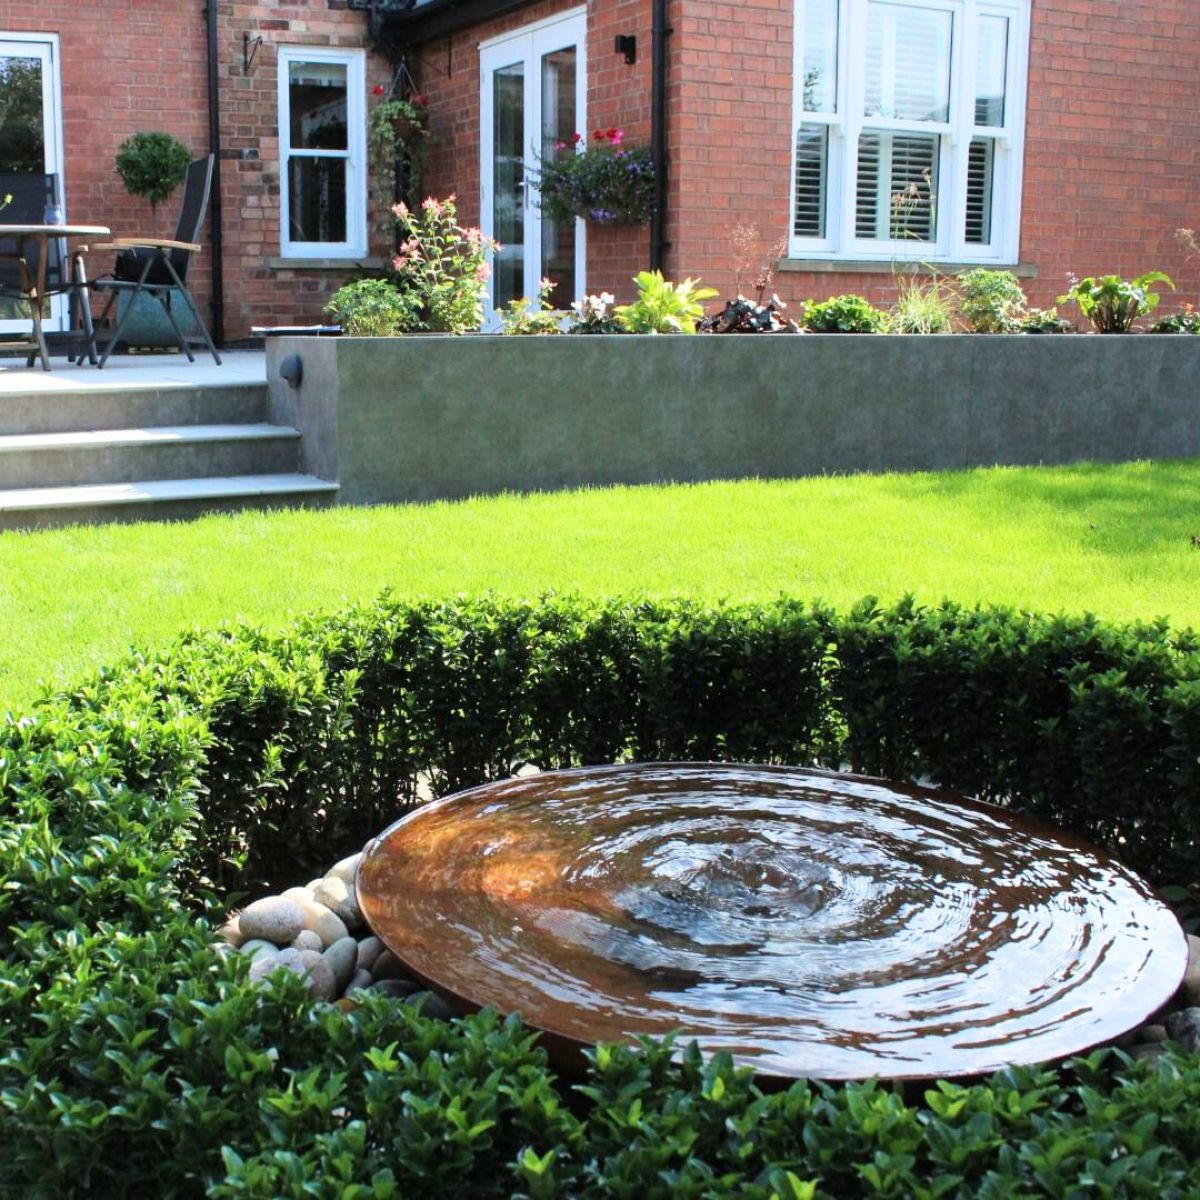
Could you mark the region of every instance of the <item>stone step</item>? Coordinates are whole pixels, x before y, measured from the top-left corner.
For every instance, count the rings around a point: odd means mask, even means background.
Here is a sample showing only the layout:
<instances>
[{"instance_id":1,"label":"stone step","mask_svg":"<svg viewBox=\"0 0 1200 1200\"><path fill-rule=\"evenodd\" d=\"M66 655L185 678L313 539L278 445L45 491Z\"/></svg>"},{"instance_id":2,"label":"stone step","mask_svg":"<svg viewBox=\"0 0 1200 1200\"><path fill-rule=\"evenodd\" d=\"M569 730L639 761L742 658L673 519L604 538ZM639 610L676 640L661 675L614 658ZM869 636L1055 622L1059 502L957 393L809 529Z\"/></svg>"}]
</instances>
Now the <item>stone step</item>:
<instances>
[{"instance_id":1,"label":"stone step","mask_svg":"<svg viewBox=\"0 0 1200 1200\"><path fill-rule=\"evenodd\" d=\"M0 489L50 487L218 476L224 477L289 472L297 469L300 433L296 428L260 422L249 424L177 425L46 433L0 434Z\"/></svg>"},{"instance_id":2,"label":"stone step","mask_svg":"<svg viewBox=\"0 0 1200 1200\"><path fill-rule=\"evenodd\" d=\"M282 473L203 478L146 480L123 483L92 484L63 487L32 487L0 490L0 529L27 529L103 521L130 521L186 518L207 512L257 508L319 506L332 502L339 485L313 476L295 473Z\"/></svg>"},{"instance_id":3,"label":"stone step","mask_svg":"<svg viewBox=\"0 0 1200 1200\"><path fill-rule=\"evenodd\" d=\"M70 432L166 425L258 423L268 419L267 387L259 381L212 385L162 381L149 386L120 381L107 384L101 372L94 372L85 386L56 387L53 382L44 383L44 390L0 390L0 435L57 432Z\"/></svg>"}]
</instances>

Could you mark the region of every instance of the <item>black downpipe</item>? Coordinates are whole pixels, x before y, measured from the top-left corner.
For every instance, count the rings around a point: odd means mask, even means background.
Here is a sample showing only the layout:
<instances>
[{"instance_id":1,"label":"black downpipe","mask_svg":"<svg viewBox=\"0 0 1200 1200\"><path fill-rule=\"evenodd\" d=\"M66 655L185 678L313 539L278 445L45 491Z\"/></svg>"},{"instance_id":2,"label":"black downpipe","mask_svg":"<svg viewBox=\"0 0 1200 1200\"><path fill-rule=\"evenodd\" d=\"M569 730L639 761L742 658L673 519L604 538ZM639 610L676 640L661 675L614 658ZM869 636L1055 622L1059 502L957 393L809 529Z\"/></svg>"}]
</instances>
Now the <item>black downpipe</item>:
<instances>
[{"instance_id":1,"label":"black downpipe","mask_svg":"<svg viewBox=\"0 0 1200 1200\"><path fill-rule=\"evenodd\" d=\"M219 98L217 0L208 0L206 11L207 29L208 105L209 143L214 162L209 208L212 257L212 285L213 289L211 331L217 349L224 348L224 307L221 164L222 158L221 148Z\"/></svg>"},{"instance_id":2,"label":"black downpipe","mask_svg":"<svg viewBox=\"0 0 1200 1200\"><path fill-rule=\"evenodd\" d=\"M652 31L652 77L651 156L655 166L655 196L650 231L650 270L662 270L664 266L666 239L667 175L668 169L666 128L667 115L666 92L666 40L672 31L667 25L667 0L653 0Z\"/></svg>"}]
</instances>

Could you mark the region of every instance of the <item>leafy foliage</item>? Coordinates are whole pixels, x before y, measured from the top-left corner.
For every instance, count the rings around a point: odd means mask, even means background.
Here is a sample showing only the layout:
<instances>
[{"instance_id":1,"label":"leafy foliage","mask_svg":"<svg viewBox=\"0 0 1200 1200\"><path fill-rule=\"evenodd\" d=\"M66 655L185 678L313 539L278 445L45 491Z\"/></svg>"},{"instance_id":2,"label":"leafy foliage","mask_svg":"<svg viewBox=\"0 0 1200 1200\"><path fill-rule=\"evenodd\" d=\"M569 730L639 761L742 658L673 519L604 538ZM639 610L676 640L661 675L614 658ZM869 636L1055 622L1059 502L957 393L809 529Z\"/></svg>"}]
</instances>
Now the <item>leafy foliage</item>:
<instances>
[{"instance_id":1,"label":"leafy foliage","mask_svg":"<svg viewBox=\"0 0 1200 1200\"><path fill-rule=\"evenodd\" d=\"M955 293L946 281L935 274L926 280L897 274L895 278L898 298L887 313L885 327L888 332L907 334L938 334L952 332L955 307Z\"/></svg>"},{"instance_id":2,"label":"leafy foliage","mask_svg":"<svg viewBox=\"0 0 1200 1200\"><path fill-rule=\"evenodd\" d=\"M713 333L759 333L800 332L797 323L786 316L786 305L774 294L765 303L760 299L753 301L739 294L734 301L727 301L722 311L707 316L700 322L699 331Z\"/></svg>"},{"instance_id":3,"label":"leafy foliage","mask_svg":"<svg viewBox=\"0 0 1200 1200\"><path fill-rule=\"evenodd\" d=\"M1163 334L1200 334L1200 311L1190 304L1184 303L1179 312L1160 318L1151 328L1151 332Z\"/></svg>"},{"instance_id":4,"label":"leafy foliage","mask_svg":"<svg viewBox=\"0 0 1200 1200\"><path fill-rule=\"evenodd\" d=\"M863 297L852 294L829 298L826 302L817 303L810 301L805 304L803 312L803 323L805 328L813 332L826 333L877 333L883 331L886 321L885 314L873 306Z\"/></svg>"},{"instance_id":5,"label":"leafy foliage","mask_svg":"<svg viewBox=\"0 0 1200 1200\"><path fill-rule=\"evenodd\" d=\"M1146 273L1128 281L1116 274L1071 281L1067 293L1057 299L1059 304L1074 302L1082 314L1099 333L1128 333L1137 318L1153 311L1162 299L1154 289L1156 284L1164 283L1173 289L1174 285L1167 274L1155 271Z\"/></svg>"},{"instance_id":6,"label":"leafy foliage","mask_svg":"<svg viewBox=\"0 0 1200 1200\"><path fill-rule=\"evenodd\" d=\"M638 288L638 297L633 303L615 307L615 317L623 331L631 333L662 334L676 333L695 334L698 322L704 317L703 301L716 297L716 289L698 286L698 280L686 279L677 285L666 281L660 271L642 271L634 278Z\"/></svg>"},{"instance_id":7,"label":"leafy foliage","mask_svg":"<svg viewBox=\"0 0 1200 1200\"><path fill-rule=\"evenodd\" d=\"M540 282L536 308L532 307L530 301L523 297L510 301L500 316L502 333L511 336L559 335L563 332L562 326L568 314L555 308L550 302L550 296L557 284L549 278L543 278Z\"/></svg>"},{"instance_id":8,"label":"leafy foliage","mask_svg":"<svg viewBox=\"0 0 1200 1200\"><path fill-rule=\"evenodd\" d=\"M562 221L571 221L578 217L601 224L637 224L650 220L655 200L655 166L648 147L624 147L622 129L595 130L586 146L578 133L571 142L558 142L552 158L541 160L537 181L540 208L545 216Z\"/></svg>"},{"instance_id":9,"label":"leafy foliage","mask_svg":"<svg viewBox=\"0 0 1200 1200\"><path fill-rule=\"evenodd\" d=\"M976 268L957 275L956 281L959 294L959 308L969 330L976 333L993 334L1015 332L1028 301L1016 276L1011 271L982 268Z\"/></svg>"},{"instance_id":10,"label":"leafy foliage","mask_svg":"<svg viewBox=\"0 0 1200 1200\"><path fill-rule=\"evenodd\" d=\"M141 132L133 135L121 143L116 156L115 165L125 187L130 194L148 199L153 208L168 197L183 180L191 160L191 153L185 145L165 132Z\"/></svg>"},{"instance_id":11,"label":"leafy foliage","mask_svg":"<svg viewBox=\"0 0 1200 1200\"><path fill-rule=\"evenodd\" d=\"M367 278L348 283L335 292L324 309L341 324L344 333L350 336L395 336L420 327L419 307L414 293L400 291L389 279Z\"/></svg>"},{"instance_id":12,"label":"leafy foliage","mask_svg":"<svg viewBox=\"0 0 1200 1200\"><path fill-rule=\"evenodd\" d=\"M845 1197L986 1198L1043 1196L1184 1197L1200 1194L1200 1063L1173 1052L1156 1063L1097 1053L1059 1069L1009 1069L976 1084L936 1083L907 1097L874 1083L837 1087L805 1082L765 1095L728 1059L665 1043L595 1050L578 1086L554 1077L530 1032L492 1012L445 1024L373 994L348 1013L312 1001L294 976L251 987L242 957L212 952L211 891L296 881L392 820L428 778L439 792L506 775L518 757L551 767L632 757L841 763L939 782L1032 810L1103 842L1157 877L1194 878L1200 857L1200 644L1161 625L1125 626L1004 611L863 603L845 615L797 602L705 608L689 603L479 600L410 604L386 598L330 618L309 618L274 636L247 628L186 636L160 655L135 655L0 728L0 1195L18 1197L452 1197L816 1200Z\"/></svg>"}]
</instances>

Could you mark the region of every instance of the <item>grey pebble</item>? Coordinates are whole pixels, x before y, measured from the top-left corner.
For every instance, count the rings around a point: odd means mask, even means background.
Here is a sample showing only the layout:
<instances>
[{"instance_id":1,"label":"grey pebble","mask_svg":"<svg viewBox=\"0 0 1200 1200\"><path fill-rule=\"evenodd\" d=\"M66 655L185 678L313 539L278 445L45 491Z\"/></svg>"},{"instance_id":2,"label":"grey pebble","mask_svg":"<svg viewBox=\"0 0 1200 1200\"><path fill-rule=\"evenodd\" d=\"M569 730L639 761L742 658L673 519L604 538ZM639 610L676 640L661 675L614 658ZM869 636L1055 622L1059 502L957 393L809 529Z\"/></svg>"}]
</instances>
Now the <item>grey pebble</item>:
<instances>
[{"instance_id":1,"label":"grey pebble","mask_svg":"<svg viewBox=\"0 0 1200 1200\"><path fill-rule=\"evenodd\" d=\"M363 927L364 921L353 889L338 877L329 877L320 881L313 890L315 900L333 911L346 926L348 931L354 932Z\"/></svg>"},{"instance_id":2,"label":"grey pebble","mask_svg":"<svg viewBox=\"0 0 1200 1200\"><path fill-rule=\"evenodd\" d=\"M354 886L357 870L362 857L361 851L341 860L332 867L325 877L336 877L352 888Z\"/></svg>"},{"instance_id":3,"label":"grey pebble","mask_svg":"<svg viewBox=\"0 0 1200 1200\"><path fill-rule=\"evenodd\" d=\"M372 987L373 980L370 971L364 969L360 969L355 971L344 991L344 995L348 997L353 995L357 991Z\"/></svg>"},{"instance_id":4,"label":"grey pebble","mask_svg":"<svg viewBox=\"0 0 1200 1200\"><path fill-rule=\"evenodd\" d=\"M334 976L338 993L342 992L348 984L356 969L358 945L353 937L348 936L335 942L325 950L322 956Z\"/></svg>"},{"instance_id":5,"label":"grey pebble","mask_svg":"<svg viewBox=\"0 0 1200 1200\"><path fill-rule=\"evenodd\" d=\"M324 948L320 935L308 928L301 930L291 944L291 947L300 950L314 950L319 952Z\"/></svg>"},{"instance_id":6,"label":"grey pebble","mask_svg":"<svg viewBox=\"0 0 1200 1200\"><path fill-rule=\"evenodd\" d=\"M405 968L396 955L385 948L376 958L371 969L373 974L377 980L397 978L406 976Z\"/></svg>"},{"instance_id":7,"label":"grey pebble","mask_svg":"<svg viewBox=\"0 0 1200 1200\"><path fill-rule=\"evenodd\" d=\"M1194 1052L1200 1048L1200 1008L1192 1007L1172 1013L1167 1019L1165 1028L1169 1037L1180 1044L1187 1052Z\"/></svg>"},{"instance_id":8,"label":"grey pebble","mask_svg":"<svg viewBox=\"0 0 1200 1200\"><path fill-rule=\"evenodd\" d=\"M414 981L406 979L388 979L386 980L378 980L371 986L371 990L394 998L403 999L411 996L421 990L421 985Z\"/></svg>"},{"instance_id":9,"label":"grey pebble","mask_svg":"<svg viewBox=\"0 0 1200 1200\"><path fill-rule=\"evenodd\" d=\"M382 941L378 937L371 935L358 942L357 963L357 968L371 970L384 949Z\"/></svg>"},{"instance_id":10,"label":"grey pebble","mask_svg":"<svg viewBox=\"0 0 1200 1200\"><path fill-rule=\"evenodd\" d=\"M429 991L420 990L411 994L404 1003L417 1009L424 1016L436 1019L448 1020L455 1016L455 1012L447 1002L439 996Z\"/></svg>"},{"instance_id":11,"label":"grey pebble","mask_svg":"<svg viewBox=\"0 0 1200 1200\"><path fill-rule=\"evenodd\" d=\"M280 946L287 946L305 926L305 913L295 901L278 896L272 896L255 901L238 915L239 930L244 940L262 939Z\"/></svg>"}]
</instances>

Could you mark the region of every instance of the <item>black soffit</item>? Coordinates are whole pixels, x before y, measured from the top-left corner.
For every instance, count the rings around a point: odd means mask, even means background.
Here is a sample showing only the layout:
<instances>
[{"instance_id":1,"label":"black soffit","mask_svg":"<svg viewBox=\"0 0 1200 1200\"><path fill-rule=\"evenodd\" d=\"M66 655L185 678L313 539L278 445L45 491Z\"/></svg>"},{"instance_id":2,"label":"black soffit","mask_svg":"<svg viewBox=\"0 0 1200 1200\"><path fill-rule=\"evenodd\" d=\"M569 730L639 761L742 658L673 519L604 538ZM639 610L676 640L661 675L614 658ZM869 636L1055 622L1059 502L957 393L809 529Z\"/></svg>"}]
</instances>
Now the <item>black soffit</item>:
<instances>
[{"instance_id":1,"label":"black soffit","mask_svg":"<svg viewBox=\"0 0 1200 1200\"><path fill-rule=\"evenodd\" d=\"M536 4L540 0L351 0L349 8L369 13L371 35L375 47L392 57L401 51L453 33L504 13Z\"/></svg>"}]
</instances>

